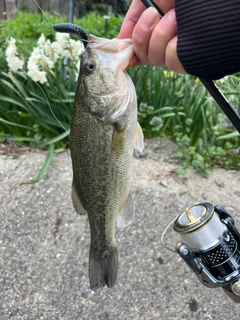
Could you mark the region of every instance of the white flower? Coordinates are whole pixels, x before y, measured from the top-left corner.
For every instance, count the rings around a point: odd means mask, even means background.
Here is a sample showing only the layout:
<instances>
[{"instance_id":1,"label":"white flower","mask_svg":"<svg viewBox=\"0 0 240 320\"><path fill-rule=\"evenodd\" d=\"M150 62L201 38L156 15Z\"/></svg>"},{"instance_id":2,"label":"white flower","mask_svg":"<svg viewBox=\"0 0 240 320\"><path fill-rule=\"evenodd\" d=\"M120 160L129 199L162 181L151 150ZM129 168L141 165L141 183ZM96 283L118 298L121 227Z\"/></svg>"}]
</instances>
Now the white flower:
<instances>
[{"instance_id":1,"label":"white flower","mask_svg":"<svg viewBox=\"0 0 240 320\"><path fill-rule=\"evenodd\" d=\"M42 48L41 46L37 47L34 48L30 57L29 56L28 65L28 69L31 69L33 66L39 69L39 71L45 71L48 67L48 69L52 69L54 66L54 62L51 57L47 56L44 52L45 52L44 48L47 47L52 51L51 47L49 43L45 42L44 46Z\"/></svg>"},{"instance_id":2,"label":"white flower","mask_svg":"<svg viewBox=\"0 0 240 320\"><path fill-rule=\"evenodd\" d=\"M80 56L84 49L83 45L81 41L77 41L70 39L69 34L63 33L56 33L56 41L52 42L48 39L42 34L37 42L38 46L34 48L28 60L27 65L28 74L33 81L37 81L43 84L47 82L47 70L53 69L56 62L61 59L63 64L66 64L67 59L73 60L73 65L76 65L76 69L79 70L79 64ZM16 40L11 37L8 41L8 46L6 50L6 60L8 64L11 71L16 71L23 68L24 62L20 55L16 46Z\"/></svg>"},{"instance_id":3,"label":"white flower","mask_svg":"<svg viewBox=\"0 0 240 320\"><path fill-rule=\"evenodd\" d=\"M58 33L57 31L56 36L56 38L57 42L63 46L63 47L67 45L69 40L69 34L67 33Z\"/></svg>"},{"instance_id":4,"label":"white flower","mask_svg":"<svg viewBox=\"0 0 240 320\"><path fill-rule=\"evenodd\" d=\"M8 46L6 50L6 52L5 52L7 57L11 57L16 56L17 52L16 43L15 45L16 40L12 38L11 37L9 41L8 39Z\"/></svg>"},{"instance_id":5,"label":"white flower","mask_svg":"<svg viewBox=\"0 0 240 320\"><path fill-rule=\"evenodd\" d=\"M22 60L15 56L11 57L7 57L7 59L6 59L10 70L14 72L18 70L18 69L22 69L23 67L24 62Z\"/></svg>"},{"instance_id":6,"label":"white flower","mask_svg":"<svg viewBox=\"0 0 240 320\"><path fill-rule=\"evenodd\" d=\"M8 47L6 51L6 55L16 55L17 49L16 45L16 41L15 39L11 37L8 41Z\"/></svg>"},{"instance_id":7,"label":"white flower","mask_svg":"<svg viewBox=\"0 0 240 320\"><path fill-rule=\"evenodd\" d=\"M36 63L34 64L38 63L39 59L40 59L41 55L40 49L37 47L35 47L32 52L29 58L28 63Z\"/></svg>"},{"instance_id":8,"label":"white flower","mask_svg":"<svg viewBox=\"0 0 240 320\"><path fill-rule=\"evenodd\" d=\"M6 52L5 52L7 57L11 56L15 56L17 54L17 50L16 46L11 44L11 45L8 46L6 50Z\"/></svg>"},{"instance_id":9,"label":"white flower","mask_svg":"<svg viewBox=\"0 0 240 320\"><path fill-rule=\"evenodd\" d=\"M39 82L42 84L45 84L43 83L47 82L46 73L45 71L41 71L37 68L38 67L33 65L31 66L30 67L28 73L27 73L32 80L36 82L38 81Z\"/></svg>"},{"instance_id":10,"label":"white flower","mask_svg":"<svg viewBox=\"0 0 240 320\"><path fill-rule=\"evenodd\" d=\"M10 37L10 39L8 41L9 45L15 45L16 41L14 38Z\"/></svg>"},{"instance_id":11,"label":"white flower","mask_svg":"<svg viewBox=\"0 0 240 320\"><path fill-rule=\"evenodd\" d=\"M15 39L11 38L8 41L8 46L5 53L6 53L6 60L8 64L10 70L14 72L18 70L18 69L22 69L23 67L24 62L23 59L20 59L17 52L16 41Z\"/></svg>"},{"instance_id":12,"label":"white flower","mask_svg":"<svg viewBox=\"0 0 240 320\"><path fill-rule=\"evenodd\" d=\"M64 33L56 33L56 41L58 44L58 48L59 58L71 58L71 53L69 47L70 40L69 35L70 34Z\"/></svg>"},{"instance_id":13,"label":"white flower","mask_svg":"<svg viewBox=\"0 0 240 320\"><path fill-rule=\"evenodd\" d=\"M59 58L61 55L62 50L60 45L56 40L54 43L53 41L51 45L53 52L53 61L56 62Z\"/></svg>"},{"instance_id":14,"label":"white flower","mask_svg":"<svg viewBox=\"0 0 240 320\"><path fill-rule=\"evenodd\" d=\"M45 44L46 40L45 36L43 35L45 34L41 34L40 38L38 40L38 42L37 42L39 46L43 46Z\"/></svg>"},{"instance_id":15,"label":"white flower","mask_svg":"<svg viewBox=\"0 0 240 320\"><path fill-rule=\"evenodd\" d=\"M80 56L84 49L84 47L81 41L76 41L72 39L70 39L69 44L69 50L71 51L72 57L75 60L79 60L79 56Z\"/></svg>"},{"instance_id":16,"label":"white flower","mask_svg":"<svg viewBox=\"0 0 240 320\"><path fill-rule=\"evenodd\" d=\"M54 62L48 57L44 55L39 59L39 64L42 68L44 71L46 68L51 69L54 67Z\"/></svg>"},{"instance_id":17,"label":"white flower","mask_svg":"<svg viewBox=\"0 0 240 320\"><path fill-rule=\"evenodd\" d=\"M44 45L43 50L45 54L45 55L53 60L53 55L54 55L52 47L52 45L49 39L48 39Z\"/></svg>"}]
</instances>

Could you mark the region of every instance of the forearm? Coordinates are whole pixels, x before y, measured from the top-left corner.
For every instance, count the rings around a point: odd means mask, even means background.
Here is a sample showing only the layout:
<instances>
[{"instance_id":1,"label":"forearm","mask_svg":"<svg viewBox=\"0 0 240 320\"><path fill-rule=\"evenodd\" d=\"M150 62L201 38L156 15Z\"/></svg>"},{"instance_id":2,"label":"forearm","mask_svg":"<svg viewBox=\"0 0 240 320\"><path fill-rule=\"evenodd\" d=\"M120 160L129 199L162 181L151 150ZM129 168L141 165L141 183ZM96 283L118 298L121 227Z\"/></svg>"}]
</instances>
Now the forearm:
<instances>
[{"instance_id":1,"label":"forearm","mask_svg":"<svg viewBox=\"0 0 240 320\"><path fill-rule=\"evenodd\" d=\"M217 79L229 74L240 71L240 0L175 0L175 5L178 31L177 52L179 59L187 73L195 75L201 78L210 79Z\"/></svg>"}]
</instances>

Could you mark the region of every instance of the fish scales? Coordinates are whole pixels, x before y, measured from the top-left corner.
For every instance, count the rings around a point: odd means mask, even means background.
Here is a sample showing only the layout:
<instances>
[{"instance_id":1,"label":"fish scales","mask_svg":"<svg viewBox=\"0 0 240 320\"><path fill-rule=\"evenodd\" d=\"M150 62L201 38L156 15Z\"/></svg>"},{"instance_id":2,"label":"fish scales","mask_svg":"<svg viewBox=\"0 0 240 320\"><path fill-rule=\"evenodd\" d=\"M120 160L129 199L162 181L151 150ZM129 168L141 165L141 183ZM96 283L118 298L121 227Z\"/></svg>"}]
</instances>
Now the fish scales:
<instances>
[{"instance_id":1,"label":"fish scales","mask_svg":"<svg viewBox=\"0 0 240 320\"><path fill-rule=\"evenodd\" d=\"M71 128L71 137L70 146L73 170L72 199L75 210L80 214L87 214L90 226L91 238L89 261L89 276L91 289L95 290L105 285L112 288L116 282L118 270L118 251L116 246L115 233L116 222L121 227L129 225L133 218L134 208L130 188L130 173L134 146L142 152L143 146L143 135L137 120L137 105L135 88L129 76L124 70L127 66L133 54L131 39L105 39L86 34L84 30L77 26L70 24L69 31L83 36L85 50L81 57L81 63L75 97ZM60 24L54 29L59 31L68 29L65 23L62 29Z\"/></svg>"},{"instance_id":2,"label":"fish scales","mask_svg":"<svg viewBox=\"0 0 240 320\"><path fill-rule=\"evenodd\" d=\"M91 250L97 259L105 259L106 254L111 256L114 252L116 246L114 237L116 220L119 210L120 204L124 201L124 197L128 190L129 180L127 157L123 157L123 151L124 143L121 143L121 148L116 147L112 147L112 135L118 139L117 134L113 134L114 130L114 125L109 132L107 141L106 137L105 128L103 123L97 121L82 110L82 119L86 117L87 121L82 121L81 125L78 130L72 130L71 137L74 179L74 183L79 195L82 205L88 214L91 232ZM104 281L97 284L97 287L103 285ZM125 144L127 151L133 147L128 149L129 144ZM92 136L97 136L93 142ZM94 288L96 285L92 283L91 287ZM128 130L133 131L131 126ZM74 120L72 126L75 127ZM80 135L83 139L78 139ZM115 181L119 181L118 185Z\"/></svg>"},{"instance_id":3,"label":"fish scales","mask_svg":"<svg viewBox=\"0 0 240 320\"><path fill-rule=\"evenodd\" d=\"M98 256L103 255L102 247L106 248L113 243L113 238L116 220L120 205L129 189L130 169L130 163L132 156L133 144L133 140L127 139L128 135L134 137L134 129L131 124L122 132L116 132L114 125L109 125L102 122L93 117L81 107L81 101L75 109L77 114L73 114L71 134L71 150L73 162L74 183L80 197L82 205L88 213L92 239L92 245ZM81 114L81 122L76 124L79 114ZM104 232L106 228L108 232Z\"/></svg>"}]
</instances>

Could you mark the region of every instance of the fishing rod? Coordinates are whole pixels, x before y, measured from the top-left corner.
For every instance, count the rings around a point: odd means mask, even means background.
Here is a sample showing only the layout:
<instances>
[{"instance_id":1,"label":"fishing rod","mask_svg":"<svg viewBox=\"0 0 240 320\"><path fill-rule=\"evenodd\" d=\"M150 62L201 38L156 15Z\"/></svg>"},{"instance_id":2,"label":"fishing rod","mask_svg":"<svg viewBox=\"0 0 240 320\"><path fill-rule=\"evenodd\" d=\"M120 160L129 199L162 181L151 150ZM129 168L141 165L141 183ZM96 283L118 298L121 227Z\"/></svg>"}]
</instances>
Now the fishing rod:
<instances>
[{"instance_id":1,"label":"fishing rod","mask_svg":"<svg viewBox=\"0 0 240 320\"><path fill-rule=\"evenodd\" d=\"M233 108L219 90L215 84L213 80L208 80L200 78L199 79L217 103L219 106L229 119L230 121L239 133L240 133L240 118ZM151 0L141 0L143 4L144 4L146 8L153 7L157 10L161 18L162 17L164 16L164 14L158 6Z\"/></svg>"}]
</instances>

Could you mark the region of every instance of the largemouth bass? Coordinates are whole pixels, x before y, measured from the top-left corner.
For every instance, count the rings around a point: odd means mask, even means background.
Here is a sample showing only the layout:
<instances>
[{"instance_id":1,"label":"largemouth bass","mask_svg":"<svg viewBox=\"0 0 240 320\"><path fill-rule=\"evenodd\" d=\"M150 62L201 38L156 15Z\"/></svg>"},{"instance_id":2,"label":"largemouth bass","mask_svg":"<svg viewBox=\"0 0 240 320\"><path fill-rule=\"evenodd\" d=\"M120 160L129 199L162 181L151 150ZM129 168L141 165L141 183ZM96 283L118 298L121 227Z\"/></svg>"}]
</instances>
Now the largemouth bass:
<instances>
[{"instance_id":1,"label":"largemouth bass","mask_svg":"<svg viewBox=\"0 0 240 320\"><path fill-rule=\"evenodd\" d=\"M85 50L81 57L80 69L76 91L71 126L71 141L70 145L73 171L72 198L75 211L81 215L87 213L89 220L91 235L89 262L89 272L90 286L93 291L105 285L112 288L116 282L118 270L118 253L115 238L115 225L122 227L129 225L133 219L134 205L130 188L130 171L134 147L141 151L143 150L143 136L142 131L137 121L137 105L135 87L125 70L133 54L131 39L104 39L89 35L80 27L70 24L61 24L54 27L56 31L73 33L77 34L83 39Z\"/></svg>"}]
</instances>

